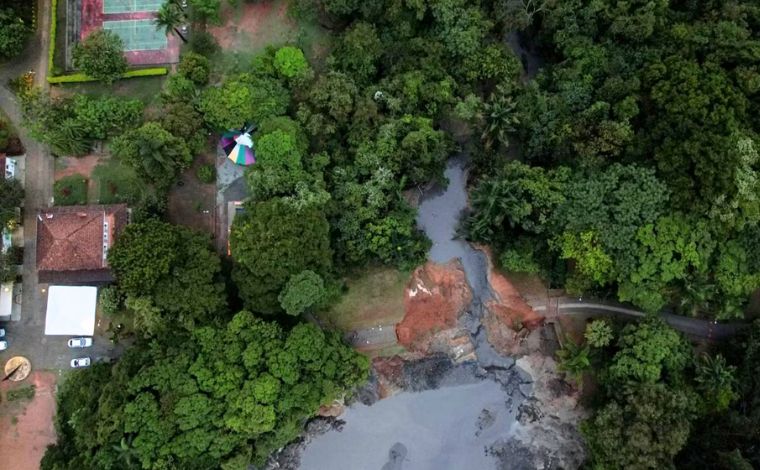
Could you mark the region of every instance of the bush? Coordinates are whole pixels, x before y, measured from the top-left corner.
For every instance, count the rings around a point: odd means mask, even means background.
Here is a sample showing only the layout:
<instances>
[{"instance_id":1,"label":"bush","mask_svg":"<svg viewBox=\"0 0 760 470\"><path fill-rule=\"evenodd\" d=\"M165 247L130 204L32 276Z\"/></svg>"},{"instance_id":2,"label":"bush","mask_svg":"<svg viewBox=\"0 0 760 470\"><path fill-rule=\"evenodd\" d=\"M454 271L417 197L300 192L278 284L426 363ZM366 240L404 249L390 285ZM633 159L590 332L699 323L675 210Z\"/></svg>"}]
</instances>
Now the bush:
<instances>
[{"instance_id":1,"label":"bush","mask_svg":"<svg viewBox=\"0 0 760 470\"><path fill-rule=\"evenodd\" d=\"M196 175L199 181L205 184L210 184L216 181L216 171L214 165L210 164L206 164L199 167L196 173Z\"/></svg>"},{"instance_id":2,"label":"bush","mask_svg":"<svg viewBox=\"0 0 760 470\"><path fill-rule=\"evenodd\" d=\"M54 72L54 59L56 39L57 27L57 6L58 0L52 0L50 10L51 14L50 36L49 41L50 41L48 53L48 69L50 73ZM53 77L48 76L47 79L49 80Z\"/></svg>"},{"instance_id":3,"label":"bush","mask_svg":"<svg viewBox=\"0 0 760 470\"><path fill-rule=\"evenodd\" d=\"M18 246L12 246L7 253L6 258L6 262L11 265L22 265L23 263L24 247Z\"/></svg>"},{"instance_id":4,"label":"bush","mask_svg":"<svg viewBox=\"0 0 760 470\"><path fill-rule=\"evenodd\" d=\"M19 388L10 390L6 393L6 397L8 402L15 401L25 399L32 399L35 395L35 385L30 385Z\"/></svg>"},{"instance_id":5,"label":"bush","mask_svg":"<svg viewBox=\"0 0 760 470\"><path fill-rule=\"evenodd\" d=\"M310 270L304 270L298 274L291 276L278 298L283 309L289 315L295 316L299 315L322 302L326 295L323 278L316 273Z\"/></svg>"},{"instance_id":6,"label":"bush","mask_svg":"<svg viewBox=\"0 0 760 470\"><path fill-rule=\"evenodd\" d=\"M51 77L47 78L48 83L54 84L65 83L77 83L97 81L97 80L83 73L75 73L66 75ZM168 74L168 69L164 67L156 67L154 68L149 68L132 70L128 71L121 75L121 78L131 78L149 76L159 76Z\"/></svg>"},{"instance_id":7,"label":"bush","mask_svg":"<svg viewBox=\"0 0 760 470\"><path fill-rule=\"evenodd\" d=\"M87 203L87 180L83 175L77 174L63 178L54 183L54 201L56 205L83 205Z\"/></svg>"},{"instance_id":8,"label":"bush","mask_svg":"<svg viewBox=\"0 0 760 470\"><path fill-rule=\"evenodd\" d=\"M274 60L274 66L279 74L287 78L292 78L297 77L305 73L309 66L303 53L300 49L292 46L281 47L276 53Z\"/></svg>"},{"instance_id":9,"label":"bush","mask_svg":"<svg viewBox=\"0 0 760 470\"><path fill-rule=\"evenodd\" d=\"M74 66L79 68L85 74L109 84L123 75L127 69L127 61L124 55L124 44L120 37L111 31L99 30L90 34L81 42L75 46L73 53L73 60Z\"/></svg>"},{"instance_id":10,"label":"bush","mask_svg":"<svg viewBox=\"0 0 760 470\"><path fill-rule=\"evenodd\" d=\"M188 43L191 50L198 54L208 57L214 54L220 50L220 48L214 37L206 31L194 31L191 36Z\"/></svg>"},{"instance_id":11,"label":"bush","mask_svg":"<svg viewBox=\"0 0 760 470\"><path fill-rule=\"evenodd\" d=\"M208 59L202 55L193 52L189 52L182 55L178 70L180 74L186 77L198 85L204 85L208 83L210 71L210 64Z\"/></svg>"},{"instance_id":12,"label":"bush","mask_svg":"<svg viewBox=\"0 0 760 470\"><path fill-rule=\"evenodd\" d=\"M120 291L114 286L110 286L100 289L99 295L99 303L102 311L105 315L112 316L119 312L122 307L123 297Z\"/></svg>"}]
</instances>

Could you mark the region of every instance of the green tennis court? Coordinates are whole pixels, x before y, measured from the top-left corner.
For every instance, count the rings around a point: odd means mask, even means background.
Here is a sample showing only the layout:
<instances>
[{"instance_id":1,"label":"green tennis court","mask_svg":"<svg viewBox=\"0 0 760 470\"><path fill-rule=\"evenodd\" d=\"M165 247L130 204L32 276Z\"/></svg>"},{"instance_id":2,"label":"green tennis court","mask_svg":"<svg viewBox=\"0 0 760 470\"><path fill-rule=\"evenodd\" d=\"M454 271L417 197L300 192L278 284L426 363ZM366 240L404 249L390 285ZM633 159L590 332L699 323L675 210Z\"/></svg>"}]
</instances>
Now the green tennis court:
<instances>
[{"instance_id":1,"label":"green tennis court","mask_svg":"<svg viewBox=\"0 0 760 470\"><path fill-rule=\"evenodd\" d=\"M135 12L153 12L158 11L164 0L103 0L103 13L107 14L111 14Z\"/></svg>"},{"instance_id":2,"label":"green tennis court","mask_svg":"<svg viewBox=\"0 0 760 470\"><path fill-rule=\"evenodd\" d=\"M167 47L167 37L163 29L158 29L151 18L146 20L129 20L103 21L103 29L111 31L119 36L123 41L125 45L125 51L152 50L163 49Z\"/></svg>"}]
</instances>

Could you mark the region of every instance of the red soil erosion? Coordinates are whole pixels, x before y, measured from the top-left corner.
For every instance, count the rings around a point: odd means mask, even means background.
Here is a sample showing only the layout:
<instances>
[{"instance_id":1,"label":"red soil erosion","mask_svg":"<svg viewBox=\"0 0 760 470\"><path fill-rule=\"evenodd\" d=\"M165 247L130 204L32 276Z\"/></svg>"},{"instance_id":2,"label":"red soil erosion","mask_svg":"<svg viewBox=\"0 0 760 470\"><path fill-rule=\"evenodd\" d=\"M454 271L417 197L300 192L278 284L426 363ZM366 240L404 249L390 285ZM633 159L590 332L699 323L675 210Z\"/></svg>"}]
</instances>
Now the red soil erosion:
<instances>
[{"instance_id":1,"label":"red soil erosion","mask_svg":"<svg viewBox=\"0 0 760 470\"><path fill-rule=\"evenodd\" d=\"M437 332L455 327L458 318L468 306L472 299L472 294L466 280L460 261L456 260L443 265L429 262L415 270L405 292L405 318L395 327L399 343L411 350L425 349L425 343L431 339Z\"/></svg>"}]
</instances>

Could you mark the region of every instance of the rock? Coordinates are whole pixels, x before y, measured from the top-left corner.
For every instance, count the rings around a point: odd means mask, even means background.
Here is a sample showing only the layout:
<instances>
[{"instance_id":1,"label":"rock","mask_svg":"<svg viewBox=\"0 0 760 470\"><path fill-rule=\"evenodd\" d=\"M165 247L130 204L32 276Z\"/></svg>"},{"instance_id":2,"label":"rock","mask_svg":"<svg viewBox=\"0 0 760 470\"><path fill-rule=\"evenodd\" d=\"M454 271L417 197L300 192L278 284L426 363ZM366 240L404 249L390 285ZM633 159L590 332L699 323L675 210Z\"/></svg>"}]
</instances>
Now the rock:
<instances>
[{"instance_id":1,"label":"rock","mask_svg":"<svg viewBox=\"0 0 760 470\"><path fill-rule=\"evenodd\" d=\"M404 378L403 371L405 360L398 356L391 357L377 357L372 360L374 375L377 379L377 385L376 389L378 398L381 399L391 396L404 388Z\"/></svg>"},{"instance_id":2,"label":"rock","mask_svg":"<svg viewBox=\"0 0 760 470\"><path fill-rule=\"evenodd\" d=\"M457 259L446 264L438 264L429 262L415 270L405 292L405 317L396 327L396 333L400 344L412 351L429 352L435 336L445 330L457 328L458 320L472 301L472 293L468 285L462 265Z\"/></svg>"},{"instance_id":3,"label":"rock","mask_svg":"<svg viewBox=\"0 0 760 470\"><path fill-rule=\"evenodd\" d=\"M317 415L321 417L336 417L340 415L344 412L345 408L344 404L335 400L331 405L327 406L321 406L317 412Z\"/></svg>"},{"instance_id":4,"label":"rock","mask_svg":"<svg viewBox=\"0 0 760 470\"><path fill-rule=\"evenodd\" d=\"M489 250L483 248L488 264L488 280L492 296L493 297L484 304L485 310L482 320L488 341L499 353L506 355L520 355L530 353L534 348L527 348L526 339L530 336L532 331L543 325L544 317L535 312L509 280L494 268Z\"/></svg>"}]
</instances>

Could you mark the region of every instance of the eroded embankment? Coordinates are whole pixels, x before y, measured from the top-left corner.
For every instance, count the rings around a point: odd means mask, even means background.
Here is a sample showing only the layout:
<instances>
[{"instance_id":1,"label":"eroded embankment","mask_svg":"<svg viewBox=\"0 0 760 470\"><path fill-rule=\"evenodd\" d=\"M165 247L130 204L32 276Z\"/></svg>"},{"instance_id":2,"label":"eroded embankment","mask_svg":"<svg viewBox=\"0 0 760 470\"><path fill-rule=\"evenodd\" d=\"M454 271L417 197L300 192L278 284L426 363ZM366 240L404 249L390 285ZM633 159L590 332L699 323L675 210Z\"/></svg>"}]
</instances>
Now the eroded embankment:
<instances>
[{"instance_id":1,"label":"eroded embankment","mask_svg":"<svg viewBox=\"0 0 760 470\"><path fill-rule=\"evenodd\" d=\"M428 191L420 203L418 223L433 242L428 263L414 271L405 293L405 318L395 327L399 341L410 353L373 360L372 378L340 416L312 420L303 439L273 457L270 468L334 469L381 468L385 470L467 468L578 468L585 453L576 427L582 415L576 391L558 375L555 361L544 353L552 340L542 325L542 317L532 310L507 280L492 269L487 254L455 236L461 214L467 206L465 157L451 158L446 170L449 186Z\"/></svg>"}]
</instances>

